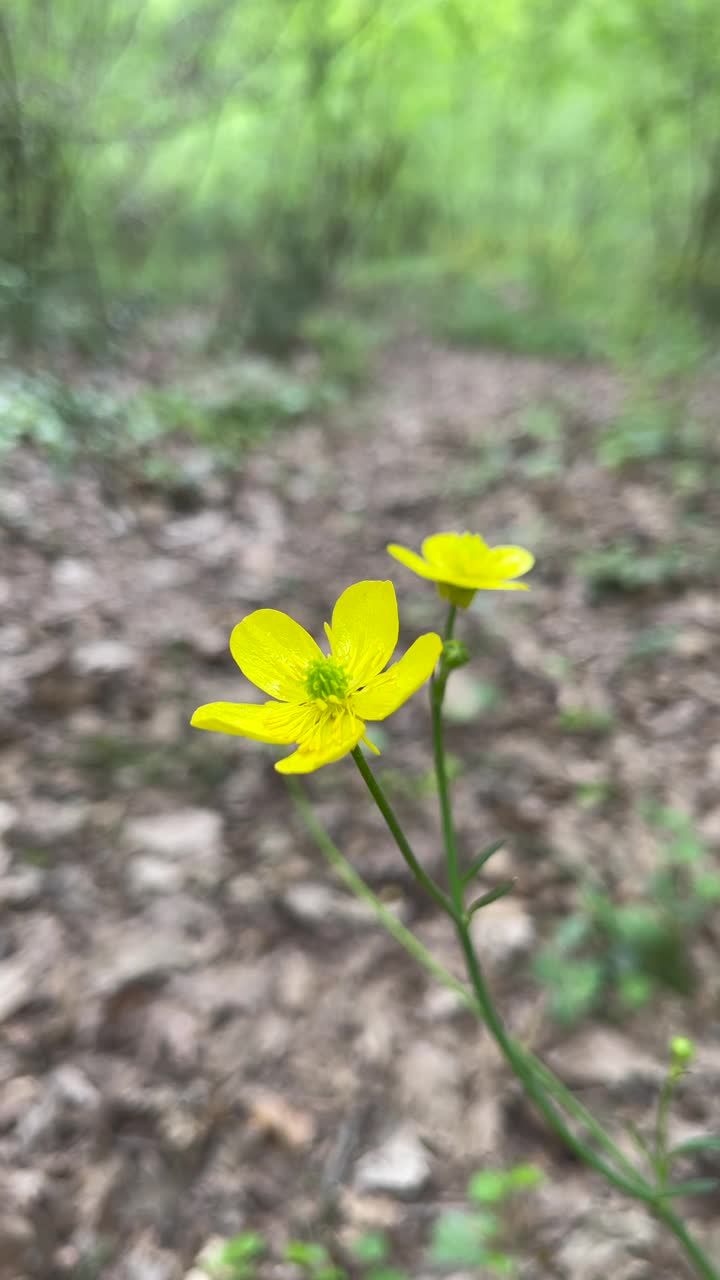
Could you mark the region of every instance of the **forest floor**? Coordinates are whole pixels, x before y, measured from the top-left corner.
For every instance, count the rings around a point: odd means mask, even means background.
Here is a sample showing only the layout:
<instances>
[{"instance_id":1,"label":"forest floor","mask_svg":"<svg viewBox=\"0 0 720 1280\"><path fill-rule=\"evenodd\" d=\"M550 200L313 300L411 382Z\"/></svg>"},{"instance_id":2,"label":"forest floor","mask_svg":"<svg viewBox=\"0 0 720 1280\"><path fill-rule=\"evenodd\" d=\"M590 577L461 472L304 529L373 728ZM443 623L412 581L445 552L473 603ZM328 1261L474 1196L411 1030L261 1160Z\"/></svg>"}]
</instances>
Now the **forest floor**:
<instances>
[{"instance_id":1,"label":"forest floor","mask_svg":"<svg viewBox=\"0 0 720 1280\"><path fill-rule=\"evenodd\" d=\"M638 1206L621 1202L558 1147L522 1100L483 1030L334 881L273 766L273 748L191 730L188 719L199 703L257 697L234 666L226 646L233 623L257 606L282 608L317 634L342 588L361 578L392 576L398 589L402 645L443 619L433 591L385 555L389 540L417 547L427 533L453 528L531 547L538 558L530 593L483 595L461 620L475 657L450 686L449 748L462 762L455 793L460 837L468 852L504 835L486 884L516 876L515 892L481 914L477 942L507 1019L609 1123L649 1127L673 1032L694 1037L699 1052L675 1107L675 1133L720 1132L720 922L708 903L720 846L720 653L718 387L706 379L687 394L699 435L666 438L617 426L634 393L630 382L602 368L446 349L420 337L396 342L379 357L371 383L337 411L263 438L233 466L179 433L154 446L163 468L81 461L64 475L24 445L5 455L0 509L0 904L0 1280L184 1280L208 1240L259 1231L272 1247L257 1275L285 1280L305 1274L279 1257L286 1239L320 1241L355 1276L347 1249L359 1232L386 1232L395 1264L416 1280L436 1277L426 1246L437 1214L463 1205L470 1173L535 1161L545 1181L506 1212L505 1243L525 1280L679 1280L688 1273L673 1244ZM659 901L649 886L673 843L682 866L671 872L670 947L689 993L636 997L648 977L615 939L611 960L642 1007L624 1015L609 978L590 1015L563 1024L554 1018L531 961L565 918L582 918L588 887L606 891L618 906ZM358 869L453 972L461 972L450 930L414 887L349 758L310 777L306 787L326 828ZM431 785L427 698L420 694L384 725L379 769L424 863L441 875L439 828ZM680 1202L709 1251L720 1257L716 1194ZM710 1156L679 1169L687 1177L713 1173ZM605 964L610 943L600 929L591 954ZM454 1280L486 1273L455 1266Z\"/></svg>"}]
</instances>

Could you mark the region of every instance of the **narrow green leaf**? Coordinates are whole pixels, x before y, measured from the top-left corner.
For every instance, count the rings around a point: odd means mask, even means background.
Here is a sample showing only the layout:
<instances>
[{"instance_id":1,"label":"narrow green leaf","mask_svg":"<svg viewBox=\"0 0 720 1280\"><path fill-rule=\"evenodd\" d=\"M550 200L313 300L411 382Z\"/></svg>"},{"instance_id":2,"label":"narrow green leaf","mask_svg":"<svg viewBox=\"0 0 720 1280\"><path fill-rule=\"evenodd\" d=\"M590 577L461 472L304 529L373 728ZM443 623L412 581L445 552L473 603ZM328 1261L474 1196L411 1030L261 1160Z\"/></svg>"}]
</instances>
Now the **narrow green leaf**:
<instances>
[{"instance_id":1,"label":"narrow green leaf","mask_svg":"<svg viewBox=\"0 0 720 1280\"><path fill-rule=\"evenodd\" d=\"M680 1184L675 1184L661 1190L660 1194L664 1197L676 1197L688 1195L703 1194L715 1190L720 1184L720 1179L716 1178L699 1178Z\"/></svg>"},{"instance_id":2,"label":"narrow green leaf","mask_svg":"<svg viewBox=\"0 0 720 1280\"><path fill-rule=\"evenodd\" d=\"M669 1154L673 1157L685 1155L704 1150L720 1151L720 1137L708 1135L690 1139L680 1144L671 1150Z\"/></svg>"},{"instance_id":3,"label":"narrow green leaf","mask_svg":"<svg viewBox=\"0 0 720 1280\"><path fill-rule=\"evenodd\" d=\"M505 838L501 838L490 845L478 855L471 863L469 867L462 877L462 881L463 885L467 885L477 874L487 862L505 843Z\"/></svg>"},{"instance_id":4,"label":"narrow green leaf","mask_svg":"<svg viewBox=\"0 0 720 1280\"><path fill-rule=\"evenodd\" d=\"M489 891L471 903L467 911L467 916L468 920L479 910L487 906L505 896L515 888L516 879L504 882L495 888Z\"/></svg>"}]
</instances>

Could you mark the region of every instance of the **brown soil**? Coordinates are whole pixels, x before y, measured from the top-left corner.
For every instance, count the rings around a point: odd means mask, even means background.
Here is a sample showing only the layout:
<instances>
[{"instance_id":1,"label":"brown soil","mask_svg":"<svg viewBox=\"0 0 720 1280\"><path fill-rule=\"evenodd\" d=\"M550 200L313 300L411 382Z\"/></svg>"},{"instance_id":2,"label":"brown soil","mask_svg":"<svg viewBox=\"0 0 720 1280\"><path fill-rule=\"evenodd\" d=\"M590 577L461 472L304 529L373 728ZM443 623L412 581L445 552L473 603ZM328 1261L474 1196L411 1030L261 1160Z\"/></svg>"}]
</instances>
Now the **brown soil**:
<instances>
[{"instance_id":1,"label":"brown soil","mask_svg":"<svg viewBox=\"0 0 720 1280\"><path fill-rule=\"evenodd\" d=\"M192 709L215 698L243 700L249 691L226 651L230 628L244 613L265 604L286 610L317 634L339 591L357 579L392 574L399 593L403 643L442 621L433 592L385 556L388 540L416 546L426 533L452 527L530 546L538 557L529 595L487 595L462 618L474 664L458 674L448 745L464 761L455 804L463 846L469 853L502 834L508 843L488 869L487 885L515 875L516 891L478 918L479 947L505 1016L608 1121L648 1126L671 1032L694 1036L699 1056L676 1109L677 1132L719 1130L720 1033L717 917L708 916L690 946L697 982L692 999L664 997L619 1023L608 1014L565 1030L550 1020L529 957L577 902L588 873L623 903L640 897L658 861L658 836L642 814L647 798L690 814L715 861L720 840L720 598L716 573L720 470L712 416L717 388L697 389L695 412L710 423L696 483L683 486L672 455L613 470L598 466L596 446L629 390L609 372L496 355L456 354L415 339L388 352L371 387L331 423L307 422L264 443L231 469L178 436L159 450L189 481L175 491L130 468L89 465L62 476L28 448L4 457L0 519L0 903L0 1277L4 1280L181 1280L208 1239L257 1229L279 1247L290 1237L325 1241L340 1261L354 1232L388 1230L398 1262L416 1279L432 1275L424 1246L438 1211L460 1203L471 1171L535 1160L547 1182L511 1214L507 1229L526 1280L676 1280L689 1273L669 1242L637 1206L622 1204L560 1149L521 1100L484 1033L333 881L272 766L272 748L190 730ZM461 971L450 932L413 886L348 758L308 780L321 820L356 866L453 971ZM379 764L420 858L440 875L438 818L428 788L402 788L399 769L421 778L430 763L427 700L420 695L386 724ZM679 548L685 565L625 591L587 583L578 556L625 542L648 554ZM361 1159L400 1131L429 1167L403 1197L367 1187ZM680 1203L711 1251L720 1249L713 1196ZM539 406L563 425L552 448L531 429ZM571 733L568 712L607 713ZM260 1274L292 1280L293 1266L267 1263ZM470 722L464 714L479 690L486 707Z\"/></svg>"}]
</instances>

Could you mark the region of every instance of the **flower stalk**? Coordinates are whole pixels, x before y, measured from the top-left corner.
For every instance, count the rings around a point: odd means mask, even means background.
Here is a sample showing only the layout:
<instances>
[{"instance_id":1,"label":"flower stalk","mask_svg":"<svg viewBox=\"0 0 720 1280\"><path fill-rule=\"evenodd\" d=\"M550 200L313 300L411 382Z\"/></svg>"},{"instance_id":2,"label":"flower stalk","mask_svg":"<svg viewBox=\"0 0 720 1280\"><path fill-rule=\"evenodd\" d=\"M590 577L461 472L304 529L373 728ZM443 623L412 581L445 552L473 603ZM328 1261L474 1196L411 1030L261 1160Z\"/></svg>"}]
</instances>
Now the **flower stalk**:
<instances>
[{"instance_id":1,"label":"flower stalk","mask_svg":"<svg viewBox=\"0 0 720 1280\"><path fill-rule=\"evenodd\" d=\"M444 648L430 687L434 763L446 859L447 895L422 870L379 784L359 749L353 753L354 759L408 866L418 881L452 920L464 959L477 1012L528 1097L554 1133L572 1153L618 1191L645 1204L649 1212L671 1232L702 1280L720 1280L720 1275L669 1203L667 1144L667 1124L670 1101L682 1069L672 1066L658 1108L656 1177L652 1182L632 1163L594 1115L537 1058L517 1043L507 1030L490 994L470 931L471 912L465 906L466 877L462 873L453 817L443 732L443 703L451 667L445 660L446 647L453 639L457 605L451 602L443 636ZM593 1147L570 1127L563 1112L569 1116L595 1141ZM487 852L478 859L481 866L488 856ZM486 905L496 896L488 894Z\"/></svg>"}]
</instances>

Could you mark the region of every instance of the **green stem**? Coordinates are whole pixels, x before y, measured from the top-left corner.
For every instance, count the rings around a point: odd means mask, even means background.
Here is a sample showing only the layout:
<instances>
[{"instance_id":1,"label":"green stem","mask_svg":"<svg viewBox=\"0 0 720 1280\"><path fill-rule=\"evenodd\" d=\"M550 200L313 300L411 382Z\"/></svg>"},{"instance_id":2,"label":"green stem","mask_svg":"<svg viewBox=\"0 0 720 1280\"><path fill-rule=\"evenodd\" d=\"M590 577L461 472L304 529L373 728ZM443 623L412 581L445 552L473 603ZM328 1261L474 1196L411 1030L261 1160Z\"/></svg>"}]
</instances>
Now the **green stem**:
<instances>
[{"instance_id":1,"label":"green stem","mask_svg":"<svg viewBox=\"0 0 720 1280\"><path fill-rule=\"evenodd\" d=\"M631 1181L617 1172L573 1134L544 1091L524 1056L524 1051L509 1037L488 993L473 946L462 906L457 910L453 903L423 871L412 852L380 785L362 754L357 749L353 753L361 773L403 856L422 886L430 893L454 923L464 955L479 1013L514 1072L551 1127L568 1147L584 1162L593 1166L620 1190L636 1198L647 1199L652 1197L653 1191L639 1180Z\"/></svg>"},{"instance_id":2,"label":"green stem","mask_svg":"<svg viewBox=\"0 0 720 1280\"><path fill-rule=\"evenodd\" d=\"M660 1200L653 1209L656 1218L664 1223L685 1251L687 1257L693 1264L699 1276L706 1280L719 1280L720 1273L712 1264L702 1249L689 1233L682 1219L669 1207L665 1201Z\"/></svg>"},{"instance_id":3,"label":"green stem","mask_svg":"<svg viewBox=\"0 0 720 1280\"><path fill-rule=\"evenodd\" d=\"M298 780L289 775L287 783L297 809L321 852L346 887L372 909L378 921L395 940L429 973L443 985L459 997L465 1007L477 1015L478 1007L473 994L437 960L412 931L405 927L390 908L376 895L367 883L354 869L317 818Z\"/></svg>"},{"instance_id":4,"label":"green stem","mask_svg":"<svg viewBox=\"0 0 720 1280\"><path fill-rule=\"evenodd\" d=\"M356 764L402 855L417 881L443 910L452 916L454 913L452 904L445 893L423 869L412 851L396 816L380 785L373 774L360 748L356 747L351 753Z\"/></svg>"},{"instance_id":5,"label":"green stem","mask_svg":"<svg viewBox=\"0 0 720 1280\"><path fill-rule=\"evenodd\" d=\"M460 918L464 913L464 886L452 815L446 760L443 743L442 708L449 674L441 658L439 671L431 678L430 692L434 762L438 790L443 836L446 854L450 898L456 915ZM457 610L456 606L450 604L443 639L445 643L452 639Z\"/></svg>"},{"instance_id":6,"label":"green stem","mask_svg":"<svg viewBox=\"0 0 720 1280\"><path fill-rule=\"evenodd\" d=\"M550 1101L548 1089L563 1098L567 1090L543 1065L539 1073L532 1056L526 1054L509 1036L487 989L463 908L462 887L445 760L442 709L448 674L442 667L433 682L431 695L434 755L442 821L445 838L449 882L454 910L452 914L473 989L483 1018L505 1059L544 1118L570 1149L588 1165L604 1176L609 1183L633 1198L641 1200L672 1232L705 1280L718 1280L718 1275L684 1225L658 1193L658 1189L645 1181L601 1126L581 1104L569 1108L585 1124L622 1172L612 1166L573 1134ZM664 1089L658 1122L664 1139L669 1100ZM450 639L455 619L455 607L450 608L445 637Z\"/></svg>"},{"instance_id":7,"label":"green stem","mask_svg":"<svg viewBox=\"0 0 720 1280\"><path fill-rule=\"evenodd\" d=\"M670 1109L678 1078L671 1067L661 1089L656 1113L654 1163L659 1185L663 1188L667 1183L669 1171L668 1144L668 1133Z\"/></svg>"},{"instance_id":8,"label":"green stem","mask_svg":"<svg viewBox=\"0 0 720 1280\"><path fill-rule=\"evenodd\" d=\"M509 1036L489 994L467 925L464 921L455 923L472 986L482 1013L483 1019L505 1059L522 1085L527 1095L535 1105L551 1128L577 1157L603 1175L607 1181L626 1194L647 1201L652 1200L653 1192L634 1169L632 1179L618 1172L571 1131L548 1097L523 1049ZM604 1145L615 1154L621 1155L609 1135L605 1135Z\"/></svg>"},{"instance_id":9,"label":"green stem","mask_svg":"<svg viewBox=\"0 0 720 1280\"><path fill-rule=\"evenodd\" d=\"M605 1150L611 1159L632 1178L637 1176L637 1170L632 1162L620 1149L589 1110L540 1059L525 1049L526 1060L545 1088L554 1096L566 1113L572 1116L588 1131Z\"/></svg>"}]
</instances>

